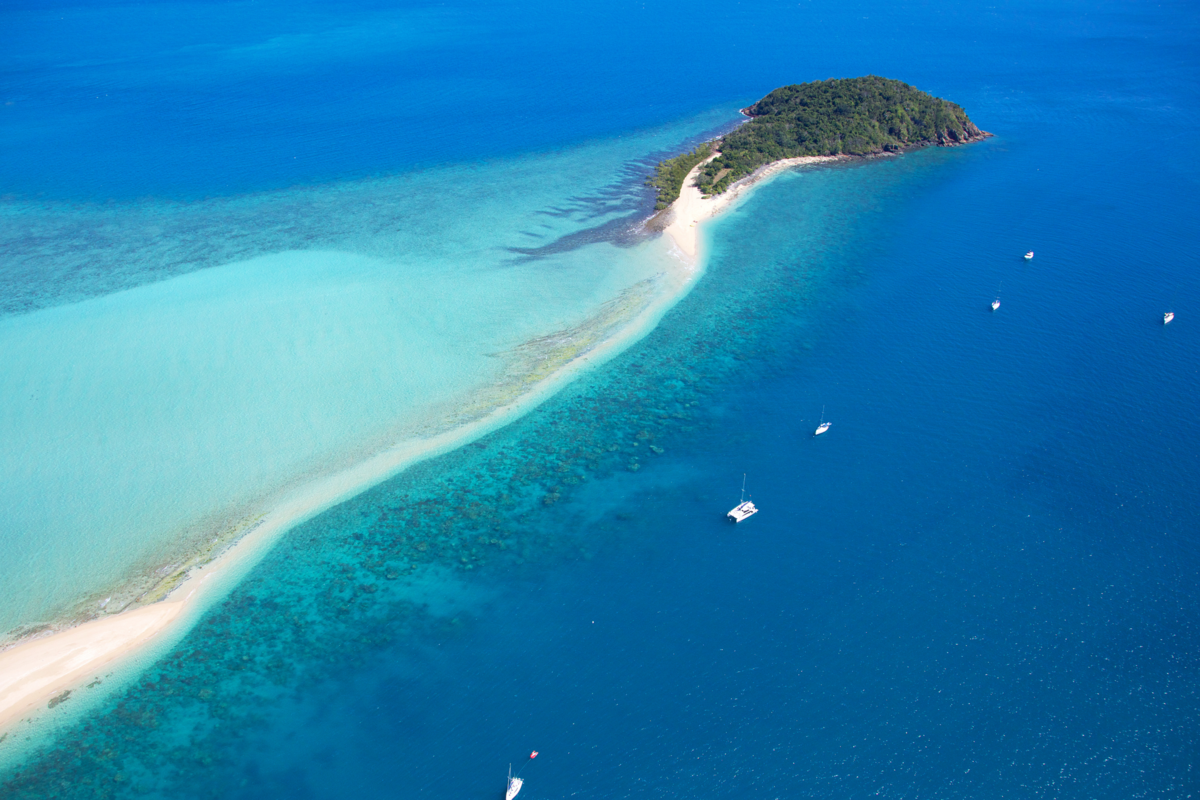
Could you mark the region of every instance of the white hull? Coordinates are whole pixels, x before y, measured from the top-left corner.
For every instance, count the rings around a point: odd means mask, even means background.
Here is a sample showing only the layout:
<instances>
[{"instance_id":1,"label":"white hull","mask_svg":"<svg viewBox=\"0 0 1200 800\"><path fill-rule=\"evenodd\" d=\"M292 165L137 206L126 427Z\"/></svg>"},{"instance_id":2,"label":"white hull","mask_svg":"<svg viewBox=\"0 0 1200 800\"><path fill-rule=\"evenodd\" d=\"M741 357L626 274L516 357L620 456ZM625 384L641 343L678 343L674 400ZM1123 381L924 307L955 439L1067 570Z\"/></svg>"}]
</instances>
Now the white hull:
<instances>
[{"instance_id":1,"label":"white hull","mask_svg":"<svg viewBox=\"0 0 1200 800\"><path fill-rule=\"evenodd\" d=\"M1169 323L1173 320L1175 316L1173 312L1168 312L1164 314L1163 321L1164 326Z\"/></svg>"},{"instance_id":2,"label":"white hull","mask_svg":"<svg viewBox=\"0 0 1200 800\"><path fill-rule=\"evenodd\" d=\"M1032 260L1034 256L1034 252L1033 251L1029 251L1024 255L1024 259L1027 260Z\"/></svg>"},{"instance_id":3,"label":"white hull","mask_svg":"<svg viewBox=\"0 0 1200 800\"><path fill-rule=\"evenodd\" d=\"M813 435L816 436L823 434L828 431L831 426L831 423L822 423L815 431Z\"/></svg>"},{"instance_id":4,"label":"white hull","mask_svg":"<svg viewBox=\"0 0 1200 800\"><path fill-rule=\"evenodd\" d=\"M758 512L758 510L751 501L746 501L741 503L727 513L727 518L737 523L743 521Z\"/></svg>"},{"instance_id":5,"label":"white hull","mask_svg":"<svg viewBox=\"0 0 1200 800\"><path fill-rule=\"evenodd\" d=\"M995 311L1000 307L1000 302L997 298L997 300L994 300L991 304L991 308L994 312Z\"/></svg>"},{"instance_id":6,"label":"white hull","mask_svg":"<svg viewBox=\"0 0 1200 800\"><path fill-rule=\"evenodd\" d=\"M518 777L509 778L509 781L506 793L506 800L513 800L520 791L523 785L523 780Z\"/></svg>"}]
</instances>

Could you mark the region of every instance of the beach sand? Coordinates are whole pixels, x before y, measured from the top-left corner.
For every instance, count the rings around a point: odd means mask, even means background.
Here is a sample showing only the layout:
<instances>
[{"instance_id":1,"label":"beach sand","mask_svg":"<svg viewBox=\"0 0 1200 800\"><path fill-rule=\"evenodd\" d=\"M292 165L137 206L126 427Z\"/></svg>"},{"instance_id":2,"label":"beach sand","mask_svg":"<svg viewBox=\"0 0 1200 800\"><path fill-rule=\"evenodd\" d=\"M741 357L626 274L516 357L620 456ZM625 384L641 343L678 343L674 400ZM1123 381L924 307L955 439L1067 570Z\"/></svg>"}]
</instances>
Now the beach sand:
<instances>
[{"instance_id":1,"label":"beach sand","mask_svg":"<svg viewBox=\"0 0 1200 800\"><path fill-rule=\"evenodd\" d=\"M178 617L184 605L181 601L158 603L92 622L40 639L36 639L0 653L0 731L5 730L24 717L34 712L65 692L76 691L79 685L97 679L115 663L157 636Z\"/></svg>"},{"instance_id":2,"label":"beach sand","mask_svg":"<svg viewBox=\"0 0 1200 800\"><path fill-rule=\"evenodd\" d=\"M12 729L18 722L41 718L54 700L103 676L126 672L136 657L154 657L175 643L209 606L227 594L266 552L277 537L298 524L388 478L416 462L448 452L505 425L555 393L581 370L603 362L649 331L702 274L699 229L702 223L734 205L752 187L790 167L834 161L839 157L810 157L785 160L766 166L717 197L704 197L692 183L700 164L687 177L679 199L667 210L665 233L677 249L666 276L669 288L619 332L569 361L518 398L471 423L431 438L401 443L349 469L308 484L262 517L248 534L208 564L192 569L187 578L161 601L19 643L0 653L0 736Z\"/></svg>"},{"instance_id":3,"label":"beach sand","mask_svg":"<svg viewBox=\"0 0 1200 800\"><path fill-rule=\"evenodd\" d=\"M679 197L669 208L669 221L663 232L671 238L680 251L692 262L696 262L700 256L699 227L703 222L716 216L747 195L749 189L792 167L846 160L847 156L818 156L784 159L765 166L734 184L723 194L713 197L705 197L693 183L702 166L719 156L720 152L714 152L711 156L692 170L685 179Z\"/></svg>"},{"instance_id":4,"label":"beach sand","mask_svg":"<svg viewBox=\"0 0 1200 800\"><path fill-rule=\"evenodd\" d=\"M543 402L582 371L606 361L653 328L661 316L682 297L697 275L689 259L666 258L661 288L647 305L628 319L608 308L599 311L595 330L585 325L552 335L566 355L542 366L523 387L504 386L494 407L465 424L429 437L405 440L353 466L298 487L251 524L247 521L249 532L209 562L193 568L162 600L65 629L34 635L0 652L0 766L19 757L25 745L4 736L25 720L36 724L22 727L20 742L37 740L45 730L42 722L82 707L113 690L176 643L210 606L233 589L285 531L393 476L414 463L449 452L499 428ZM596 339L596 330L604 331L615 315L623 324L608 337ZM64 692L72 692L68 702L55 713L50 703ZM77 690L100 677L104 687L81 695Z\"/></svg>"}]
</instances>

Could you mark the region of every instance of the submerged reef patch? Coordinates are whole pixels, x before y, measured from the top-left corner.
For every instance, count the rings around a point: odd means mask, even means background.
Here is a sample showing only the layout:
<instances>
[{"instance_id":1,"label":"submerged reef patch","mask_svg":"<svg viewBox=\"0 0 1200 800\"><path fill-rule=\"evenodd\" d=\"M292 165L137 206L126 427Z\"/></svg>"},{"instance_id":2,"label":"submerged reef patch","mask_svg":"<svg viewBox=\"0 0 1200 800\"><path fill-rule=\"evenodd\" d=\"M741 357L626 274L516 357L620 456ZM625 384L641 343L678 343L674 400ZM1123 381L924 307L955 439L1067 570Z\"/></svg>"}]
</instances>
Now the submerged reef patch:
<instances>
[{"instance_id":1,"label":"submerged reef patch","mask_svg":"<svg viewBox=\"0 0 1200 800\"><path fill-rule=\"evenodd\" d=\"M605 482L643 481L722 422L721 393L744 380L746 369L767 373L803 358L820 325L812 311L861 278L845 266L863 255L856 224L919 173L891 162L804 174L811 213L796 220L796 209L776 209L773 216L787 223L764 227L762 236L731 253L716 243L707 276L641 343L569 386L534 412L466 447L414 467L288 532L231 596L211 609L179 645L91 717L63 731L56 742L0 781L0 794L13 799L226 796L255 790L256 775L238 769L247 742L268 723L272 710L315 685L351 672L393 649L460 636L473 622L469 604L439 603L435 591L469 593L516 578L534 580L546 568L624 546L629 514L618 506L598 521L587 518L575 495ZM524 371L513 376L513 391L617 322L638 299L636 292L586 330L528 345ZM862 169L875 170L867 187Z\"/></svg>"}]
</instances>

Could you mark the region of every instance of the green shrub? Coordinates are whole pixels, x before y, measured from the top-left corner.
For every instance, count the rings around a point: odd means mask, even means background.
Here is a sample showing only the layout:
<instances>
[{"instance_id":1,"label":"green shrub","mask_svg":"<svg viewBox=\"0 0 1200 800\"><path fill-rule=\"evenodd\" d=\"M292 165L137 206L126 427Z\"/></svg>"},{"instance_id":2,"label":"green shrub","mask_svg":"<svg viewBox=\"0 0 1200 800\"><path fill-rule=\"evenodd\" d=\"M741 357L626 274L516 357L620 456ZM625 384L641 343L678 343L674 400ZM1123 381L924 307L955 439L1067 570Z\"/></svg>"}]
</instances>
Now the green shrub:
<instances>
[{"instance_id":1,"label":"green shrub","mask_svg":"<svg viewBox=\"0 0 1200 800\"><path fill-rule=\"evenodd\" d=\"M947 145L970 141L986 135L972 123L960 106L931 95L899 81L875 76L848 79L832 79L778 88L745 110L751 121L713 143L721 154L701 170L695 184L707 194L720 194L736 181L772 162L793 157L846 155L865 156L931 144ZM685 175L712 152L710 144L701 156L701 149L660 163L648 182L659 190L657 209L664 207L677 198Z\"/></svg>"}]
</instances>

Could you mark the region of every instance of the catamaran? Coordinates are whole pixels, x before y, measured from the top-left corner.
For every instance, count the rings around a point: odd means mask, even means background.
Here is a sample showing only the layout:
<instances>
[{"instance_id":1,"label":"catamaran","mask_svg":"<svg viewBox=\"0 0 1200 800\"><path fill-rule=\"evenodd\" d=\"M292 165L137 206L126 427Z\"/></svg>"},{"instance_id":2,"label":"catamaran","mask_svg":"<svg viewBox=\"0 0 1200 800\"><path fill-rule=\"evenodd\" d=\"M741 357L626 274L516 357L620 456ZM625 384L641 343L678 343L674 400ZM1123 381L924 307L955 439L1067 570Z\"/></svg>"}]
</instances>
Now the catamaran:
<instances>
[{"instance_id":1,"label":"catamaran","mask_svg":"<svg viewBox=\"0 0 1200 800\"><path fill-rule=\"evenodd\" d=\"M743 478L742 496L739 504L727 513L727 519L737 523L742 521L757 513L758 510L752 502L745 499L745 483L746 477L744 473Z\"/></svg>"},{"instance_id":2,"label":"catamaran","mask_svg":"<svg viewBox=\"0 0 1200 800\"><path fill-rule=\"evenodd\" d=\"M1163 324L1165 325L1169 323L1173 320L1175 316L1173 312L1166 312L1163 317Z\"/></svg>"},{"instance_id":3,"label":"catamaran","mask_svg":"<svg viewBox=\"0 0 1200 800\"><path fill-rule=\"evenodd\" d=\"M816 436L820 435L828 431L831 426L831 423L825 422L823 418L825 408L823 405L820 423L813 435Z\"/></svg>"}]
</instances>

